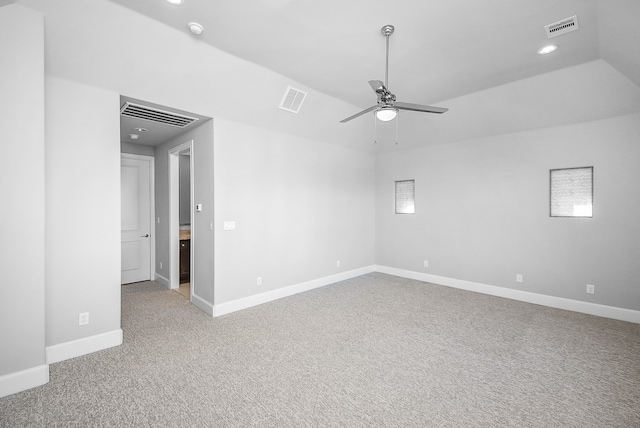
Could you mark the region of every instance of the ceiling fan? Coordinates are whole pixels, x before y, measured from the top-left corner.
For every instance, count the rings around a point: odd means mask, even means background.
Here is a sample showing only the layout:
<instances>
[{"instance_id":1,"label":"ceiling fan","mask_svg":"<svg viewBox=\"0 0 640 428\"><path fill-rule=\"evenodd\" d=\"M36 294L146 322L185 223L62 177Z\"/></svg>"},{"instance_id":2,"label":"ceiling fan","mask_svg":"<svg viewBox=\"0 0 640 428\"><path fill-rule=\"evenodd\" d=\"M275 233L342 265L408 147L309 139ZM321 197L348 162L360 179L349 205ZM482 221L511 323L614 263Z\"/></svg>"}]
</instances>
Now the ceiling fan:
<instances>
[{"instance_id":1,"label":"ceiling fan","mask_svg":"<svg viewBox=\"0 0 640 428\"><path fill-rule=\"evenodd\" d=\"M386 37L386 57L385 82L378 80L371 80L368 82L377 95L377 104L349 117L342 120L339 122L344 123L369 112L375 111L376 117L382 121L389 121L394 119L397 115L399 110L405 110L440 114L448 111L448 108L421 105L396 101L396 96L388 90L388 84L389 43L389 37L394 31L394 25L386 25L382 27L381 32Z\"/></svg>"}]
</instances>

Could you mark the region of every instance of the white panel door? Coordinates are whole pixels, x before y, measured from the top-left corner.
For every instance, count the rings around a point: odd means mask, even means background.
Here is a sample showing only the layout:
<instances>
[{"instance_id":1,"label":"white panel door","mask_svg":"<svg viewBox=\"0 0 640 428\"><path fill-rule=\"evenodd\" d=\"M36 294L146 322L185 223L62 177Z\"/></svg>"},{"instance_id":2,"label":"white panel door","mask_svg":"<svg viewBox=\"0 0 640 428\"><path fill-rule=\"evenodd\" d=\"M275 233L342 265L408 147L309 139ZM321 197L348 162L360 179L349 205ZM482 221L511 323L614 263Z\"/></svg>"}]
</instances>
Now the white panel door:
<instances>
[{"instance_id":1,"label":"white panel door","mask_svg":"<svg viewBox=\"0 0 640 428\"><path fill-rule=\"evenodd\" d=\"M145 160L131 159L122 157L121 162L121 284L150 280L151 276L150 204L150 162Z\"/></svg>"}]
</instances>

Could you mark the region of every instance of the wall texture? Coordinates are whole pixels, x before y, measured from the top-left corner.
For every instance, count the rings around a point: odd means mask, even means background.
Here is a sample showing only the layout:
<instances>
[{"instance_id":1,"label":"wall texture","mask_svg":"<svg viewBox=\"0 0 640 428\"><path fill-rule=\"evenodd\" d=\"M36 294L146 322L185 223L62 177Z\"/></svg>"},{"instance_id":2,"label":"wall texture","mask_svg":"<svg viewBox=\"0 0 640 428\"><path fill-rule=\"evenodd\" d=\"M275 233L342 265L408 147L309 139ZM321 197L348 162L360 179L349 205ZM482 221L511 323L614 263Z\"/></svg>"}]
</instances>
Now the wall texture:
<instances>
[{"instance_id":1,"label":"wall texture","mask_svg":"<svg viewBox=\"0 0 640 428\"><path fill-rule=\"evenodd\" d=\"M372 265L374 242L374 156L336 146L224 120L216 120L214 152L215 190L215 285L215 303L220 304L275 289ZM225 221L236 221L236 229L225 231L223 227ZM262 277L262 285L257 285L257 277Z\"/></svg>"},{"instance_id":2,"label":"wall texture","mask_svg":"<svg viewBox=\"0 0 640 428\"><path fill-rule=\"evenodd\" d=\"M46 341L48 347L109 332L120 331L120 153L119 130L119 94L53 77L46 77L46 166ZM90 324L82 326L77 325L80 312L90 312Z\"/></svg>"},{"instance_id":3,"label":"wall texture","mask_svg":"<svg viewBox=\"0 0 640 428\"><path fill-rule=\"evenodd\" d=\"M45 323L44 312L45 290L45 184L44 169L45 155L44 26L42 15L19 6L0 7L0 50L2 61L0 68L0 140L2 151L0 158L0 187L1 191L0 218L0 234L3 244L0 250L0 270L2 277L0 310L0 396L14 391L5 388L4 375L39 367L45 367L44 372L47 377L26 387L44 383L48 377L48 369L45 365ZM25 26L30 31L24 32Z\"/></svg>"},{"instance_id":4,"label":"wall texture","mask_svg":"<svg viewBox=\"0 0 640 428\"><path fill-rule=\"evenodd\" d=\"M640 222L636 219L640 208L640 170L637 165L640 158L640 115L633 115L576 125L538 130L378 156L376 175L376 263L380 265L480 283L640 311L640 266L637 262L640 258ZM592 219L549 218L549 169L582 166L594 166L594 215ZM412 215L394 215L394 180L416 179L416 213ZM586 284L596 285L596 294L586 294ZM515 283L516 272L523 275L524 283ZM428 260L429 268L423 268L423 260Z\"/></svg>"}]
</instances>

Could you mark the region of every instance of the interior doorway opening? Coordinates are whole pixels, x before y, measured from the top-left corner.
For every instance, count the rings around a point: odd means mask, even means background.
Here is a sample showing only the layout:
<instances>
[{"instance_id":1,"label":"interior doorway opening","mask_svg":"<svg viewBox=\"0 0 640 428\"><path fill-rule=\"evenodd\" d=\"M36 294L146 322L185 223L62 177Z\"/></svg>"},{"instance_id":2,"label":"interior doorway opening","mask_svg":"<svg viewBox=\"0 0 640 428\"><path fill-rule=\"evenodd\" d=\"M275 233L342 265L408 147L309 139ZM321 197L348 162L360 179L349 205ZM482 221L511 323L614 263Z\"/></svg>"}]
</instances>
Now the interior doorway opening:
<instances>
[{"instance_id":1,"label":"interior doorway opening","mask_svg":"<svg viewBox=\"0 0 640 428\"><path fill-rule=\"evenodd\" d=\"M193 139L169 150L169 206L170 210L169 223L169 237L170 249L169 253L170 273L170 288L183 294L191 301L193 297L194 283L194 243L195 239L194 218L194 209L193 204L194 196Z\"/></svg>"}]
</instances>

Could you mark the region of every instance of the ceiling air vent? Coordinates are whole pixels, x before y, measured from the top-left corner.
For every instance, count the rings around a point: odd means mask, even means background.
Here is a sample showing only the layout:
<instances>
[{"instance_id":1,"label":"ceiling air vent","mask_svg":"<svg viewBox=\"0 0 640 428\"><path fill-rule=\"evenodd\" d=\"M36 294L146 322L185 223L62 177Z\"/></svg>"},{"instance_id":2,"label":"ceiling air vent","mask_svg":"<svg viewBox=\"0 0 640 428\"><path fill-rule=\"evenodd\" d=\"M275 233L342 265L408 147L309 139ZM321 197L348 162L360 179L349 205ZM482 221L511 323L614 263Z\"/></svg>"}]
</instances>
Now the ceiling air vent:
<instances>
[{"instance_id":1,"label":"ceiling air vent","mask_svg":"<svg viewBox=\"0 0 640 428\"><path fill-rule=\"evenodd\" d=\"M548 38L556 37L569 32L575 31L579 29L577 15L572 16L572 17L547 25L544 27L546 31Z\"/></svg>"},{"instance_id":2,"label":"ceiling air vent","mask_svg":"<svg viewBox=\"0 0 640 428\"><path fill-rule=\"evenodd\" d=\"M157 123L183 128L199 119L195 118L166 111L150 107L128 102L127 101L121 109L121 115L129 117L151 121Z\"/></svg>"},{"instance_id":3,"label":"ceiling air vent","mask_svg":"<svg viewBox=\"0 0 640 428\"><path fill-rule=\"evenodd\" d=\"M288 86L285 91L283 98L280 104L279 108L293 113L298 113L302 104L308 94L295 88Z\"/></svg>"}]
</instances>

